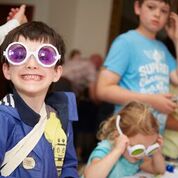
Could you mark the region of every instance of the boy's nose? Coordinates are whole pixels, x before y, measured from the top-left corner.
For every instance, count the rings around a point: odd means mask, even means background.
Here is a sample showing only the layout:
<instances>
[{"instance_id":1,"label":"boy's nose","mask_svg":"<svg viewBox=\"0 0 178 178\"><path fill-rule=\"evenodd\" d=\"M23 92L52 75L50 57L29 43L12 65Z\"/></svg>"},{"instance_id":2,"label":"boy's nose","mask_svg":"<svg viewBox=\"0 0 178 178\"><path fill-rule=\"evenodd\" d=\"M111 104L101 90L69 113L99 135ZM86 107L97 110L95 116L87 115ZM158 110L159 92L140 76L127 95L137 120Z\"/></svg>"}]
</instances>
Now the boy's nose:
<instances>
[{"instance_id":1,"label":"boy's nose","mask_svg":"<svg viewBox=\"0 0 178 178\"><path fill-rule=\"evenodd\" d=\"M160 17L161 13L161 10L160 9L156 9L155 11L155 15L156 17Z\"/></svg>"},{"instance_id":2,"label":"boy's nose","mask_svg":"<svg viewBox=\"0 0 178 178\"><path fill-rule=\"evenodd\" d=\"M33 68L34 69L38 68L38 63L34 55L30 55L28 59L27 58L26 67L29 68Z\"/></svg>"}]
</instances>

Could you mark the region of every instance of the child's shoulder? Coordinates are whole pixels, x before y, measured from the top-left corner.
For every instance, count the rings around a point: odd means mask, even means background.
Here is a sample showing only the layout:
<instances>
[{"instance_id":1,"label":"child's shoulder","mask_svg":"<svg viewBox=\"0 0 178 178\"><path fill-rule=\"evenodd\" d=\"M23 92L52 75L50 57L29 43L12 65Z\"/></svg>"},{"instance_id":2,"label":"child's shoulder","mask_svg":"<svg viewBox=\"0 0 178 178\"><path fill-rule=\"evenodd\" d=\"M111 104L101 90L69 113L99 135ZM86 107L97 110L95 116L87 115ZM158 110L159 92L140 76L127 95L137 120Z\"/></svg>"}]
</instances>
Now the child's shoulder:
<instances>
[{"instance_id":1,"label":"child's shoulder","mask_svg":"<svg viewBox=\"0 0 178 178\"><path fill-rule=\"evenodd\" d=\"M114 43L121 43L122 45L127 44L132 44L133 42L134 41L139 38L139 36L137 32L135 31L137 30L130 30L126 32L119 35L115 38Z\"/></svg>"},{"instance_id":2,"label":"child's shoulder","mask_svg":"<svg viewBox=\"0 0 178 178\"><path fill-rule=\"evenodd\" d=\"M54 93L50 93L46 98L46 104L50 106L54 109L55 109L60 119L64 129L66 131L68 126L68 122L71 121L77 121L78 119L77 109L76 98L74 94L75 93L69 92L52 92Z\"/></svg>"},{"instance_id":3,"label":"child's shoulder","mask_svg":"<svg viewBox=\"0 0 178 178\"><path fill-rule=\"evenodd\" d=\"M76 97L74 93L72 92L54 92L50 94L49 94L46 99L47 104L51 106L60 113L60 111L63 111L67 112L67 119L73 121L77 121L78 119L77 110ZM62 113L65 114L64 112Z\"/></svg>"},{"instance_id":4,"label":"child's shoulder","mask_svg":"<svg viewBox=\"0 0 178 178\"><path fill-rule=\"evenodd\" d=\"M5 122L8 122L10 124L14 124L20 120L19 114L15 106L15 102L14 99L13 94L9 94L7 95L2 99L0 101L0 119L2 123L3 121L5 125Z\"/></svg>"},{"instance_id":5,"label":"child's shoulder","mask_svg":"<svg viewBox=\"0 0 178 178\"><path fill-rule=\"evenodd\" d=\"M13 94L9 94L7 95L2 99L0 101L0 114L5 114L15 116L17 115L17 110L16 112L15 104L13 96Z\"/></svg>"},{"instance_id":6,"label":"child's shoulder","mask_svg":"<svg viewBox=\"0 0 178 178\"><path fill-rule=\"evenodd\" d=\"M116 40L120 38L126 38L134 36L136 32L136 30L132 29L133 30L129 30L125 32L118 35L115 40Z\"/></svg>"},{"instance_id":7,"label":"child's shoulder","mask_svg":"<svg viewBox=\"0 0 178 178\"><path fill-rule=\"evenodd\" d=\"M98 143L96 149L102 149L100 148L110 150L112 149L112 145L110 141L108 140L103 140L99 142Z\"/></svg>"},{"instance_id":8,"label":"child's shoulder","mask_svg":"<svg viewBox=\"0 0 178 178\"><path fill-rule=\"evenodd\" d=\"M5 130L9 131L7 130L11 130L12 131L13 129L20 120L19 115L16 109L11 106L8 106L4 104L0 103L0 125L2 125L1 131Z\"/></svg>"}]
</instances>

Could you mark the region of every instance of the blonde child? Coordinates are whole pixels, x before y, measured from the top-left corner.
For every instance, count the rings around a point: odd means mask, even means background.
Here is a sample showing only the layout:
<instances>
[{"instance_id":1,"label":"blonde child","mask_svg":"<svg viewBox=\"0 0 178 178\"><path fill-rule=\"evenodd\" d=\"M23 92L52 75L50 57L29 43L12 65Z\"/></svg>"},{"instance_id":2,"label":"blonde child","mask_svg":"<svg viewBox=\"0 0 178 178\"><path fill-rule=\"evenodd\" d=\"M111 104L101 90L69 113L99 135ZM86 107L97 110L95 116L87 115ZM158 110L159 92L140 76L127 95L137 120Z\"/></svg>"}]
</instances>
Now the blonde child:
<instances>
[{"instance_id":1,"label":"blonde child","mask_svg":"<svg viewBox=\"0 0 178 178\"><path fill-rule=\"evenodd\" d=\"M165 172L165 166L164 159L161 153L162 139L159 133L159 128L156 120L149 110L147 106L141 103L133 101L123 107L120 112L102 123L99 131L98 132L97 136L100 141L97 146L90 155L88 163L84 171L85 178L95 178L93 177L102 178L120 178L126 176L130 176L136 174L140 169L147 172L152 173L161 173L161 174Z\"/></svg>"}]
</instances>

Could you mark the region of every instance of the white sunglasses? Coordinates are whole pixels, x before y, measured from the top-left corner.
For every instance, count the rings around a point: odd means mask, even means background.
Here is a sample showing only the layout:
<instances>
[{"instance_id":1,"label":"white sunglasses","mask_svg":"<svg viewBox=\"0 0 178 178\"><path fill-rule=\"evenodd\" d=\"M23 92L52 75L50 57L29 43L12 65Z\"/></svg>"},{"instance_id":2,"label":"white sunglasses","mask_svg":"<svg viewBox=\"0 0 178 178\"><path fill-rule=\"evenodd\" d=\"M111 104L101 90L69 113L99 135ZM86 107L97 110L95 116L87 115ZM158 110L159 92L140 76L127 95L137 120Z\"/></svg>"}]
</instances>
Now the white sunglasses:
<instances>
[{"instance_id":1,"label":"white sunglasses","mask_svg":"<svg viewBox=\"0 0 178 178\"><path fill-rule=\"evenodd\" d=\"M54 66L61 57L61 56L55 46L54 46L50 44L43 44L35 51L29 51L26 46L26 45L20 42L14 42L10 44L9 44L5 51L3 53L9 63L15 65L20 65L25 63L31 55L33 55L39 64L44 67L50 67Z\"/></svg>"},{"instance_id":2,"label":"white sunglasses","mask_svg":"<svg viewBox=\"0 0 178 178\"><path fill-rule=\"evenodd\" d=\"M138 144L133 146L128 146L127 148L128 152L131 157L140 157L145 156L143 155L149 156L153 155L155 152L160 146L158 143L154 143L156 144L151 145L147 148L144 148L146 147L142 144ZM119 114L116 119L116 127L117 129L119 134L122 135L123 135L123 133L120 127L119 122L120 124L120 120L121 118Z\"/></svg>"}]
</instances>

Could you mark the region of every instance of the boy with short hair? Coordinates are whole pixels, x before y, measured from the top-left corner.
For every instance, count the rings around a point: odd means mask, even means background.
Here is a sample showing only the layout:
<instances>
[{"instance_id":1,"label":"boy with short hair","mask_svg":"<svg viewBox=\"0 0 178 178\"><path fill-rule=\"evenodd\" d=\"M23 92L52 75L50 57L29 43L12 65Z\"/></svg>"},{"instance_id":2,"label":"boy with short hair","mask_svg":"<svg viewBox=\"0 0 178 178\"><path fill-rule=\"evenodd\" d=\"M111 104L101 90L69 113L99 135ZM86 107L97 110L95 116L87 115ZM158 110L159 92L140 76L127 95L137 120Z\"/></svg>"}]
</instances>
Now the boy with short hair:
<instances>
[{"instance_id":1,"label":"boy with short hair","mask_svg":"<svg viewBox=\"0 0 178 178\"><path fill-rule=\"evenodd\" d=\"M77 160L73 142L72 120L76 120L77 118L75 98L72 93L57 92L53 93L49 92L52 83L58 81L62 73L62 65L64 61L65 47L63 40L52 28L41 22L29 22L18 27L11 31L6 37L1 47L1 59L3 72L6 79L10 81L13 88L13 93L5 96L0 105L0 162L0 177L6 176L10 178L17 178L21 177L28 178L36 177L41 178L49 178L68 177L77 178L78 176L77 169ZM12 164L17 157L18 166L16 162ZM33 142L37 143L32 146ZM23 160L19 161L18 162L18 158ZM14 148L16 151L12 152ZM31 150L27 150L31 147ZM12 168L16 164L16 167Z\"/></svg>"},{"instance_id":2,"label":"boy with short hair","mask_svg":"<svg viewBox=\"0 0 178 178\"><path fill-rule=\"evenodd\" d=\"M176 120L173 118L167 119L167 114L173 112L177 105L172 100L172 96L169 92L169 85L170 81L176 85L178 85L178 72L176 66L176 61L162 42L157 40L156 36L159 31L165 27L168 35L174 43L178 56L178 17L176 13L171 12L171 0L135 0L134 7L135 13L139 18L139 25L135 30L131 30L117 37L113 43L104 63L104 68L100 71L97 87L97 96L101 99L115 104L115 111L119 110L122 104L132 100L139 100L151 105L154 110L153 112L155 116L159 121L160 125L160 132L163 133L166 124L171 130L173 126L178 125Z\"/></svg>"}]
</instances>

